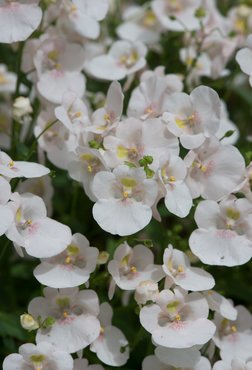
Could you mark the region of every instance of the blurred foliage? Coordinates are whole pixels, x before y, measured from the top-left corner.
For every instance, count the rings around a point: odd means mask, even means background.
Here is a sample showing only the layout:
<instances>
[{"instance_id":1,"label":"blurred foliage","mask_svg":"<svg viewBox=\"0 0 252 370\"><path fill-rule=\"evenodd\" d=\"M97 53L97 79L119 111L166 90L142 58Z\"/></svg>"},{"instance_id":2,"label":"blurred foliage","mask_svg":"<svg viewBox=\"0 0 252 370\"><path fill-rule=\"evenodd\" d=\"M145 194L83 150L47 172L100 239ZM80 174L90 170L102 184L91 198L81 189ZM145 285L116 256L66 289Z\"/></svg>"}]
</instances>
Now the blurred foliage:
<instances>
[{"instance_id":1,"label":"blurred foliage","mask_svg":"<svg viewBox=\"0 0 252 370\"><path fill-rule=\"evenodd\" d=\"M47 166L53 171L53 185L55 190L53 200L54 213L53 218L70 226L73 233L79 232L85 235L89 240L91 245L109 252L111 260L115 250L119 244L126 240L131 246L141 242L149 246L155 255L156 263L162 263L162 252L170 242L174 247L184 251L188 251L188 239L192 231L196 226L193 217L195 206L187 219L180 219L169 213L164 206L163 201L157 206L163 219L160 223L154 220L143 230L136 234L126 238L119 237L107 234L97 225L92 216L92 203L85 194L81 185L71 179L66 172L58 169L48 162ZM0 293L0 355L2 359L11 352L16 352L19 346L25 342L34 341L34 333L29 333L22 329L19 323L19 315L27 311L28 304L32 298L42 294L42 288L33 276L33 270L38 263L37 259L29 257L22 259L16 253L12 245L4 235L0 239L1 250L0 255L0 275L1 280ZM237 87L236 78L241 69L233 59L227 67L231 71L230 76L216 80L204 79L202 83L214 88L225 101L232 121L236 123L240 130L240 137L237 146L248 161L252 159L252 146L246 139L247 135L252 134L252 90L248 83L244 88ZM113 323L123 330L130 343L131 354L130 359L123 369L141 369L142 358L149 354L153 353L153 346L150 339L150 335L139 325L138 308L131 294L129 296L129 306L122 306L122 298L125 294L117 289L112 302L114 313ZM213 267L196 263L201 267L212 273L216 280L216 290L234 300L235 304L243 304L252 311L252 287L251 283L252 269L252 263L233 268L223 267ZM179 33L166 32L162 35L160 43L161 52L150 51L148 55L148 64L150 68L154 68L158 65L164 65L168 73L180 73L185 69L180 61L178 52L181 46L183 36ZM108 300L107 295L110 278L105 266L100 266L90 278L90 288L95 289L99 296L101 302ZM12 46L0 44L0 62L8 65L10 70L16 71L18 62L16 45ZM18 144L16 159L25 159L29 156L31 160L36 160L36 150L30 152L33 138L30 135L28 141L24 144ZM234 0L218 0L217 3L222 13L226 14L232 6L242 4L252 5L252 1ZM88 91L93 92L102 91L106 93L109 83L88 79L87 84ZM120 19L111 17L108 29L111 35L115 36L114 30ZM93 363L99 362L94 354L85 348L84 355ZM140 82L136 79L125 97L125 113L131 91ZM37 99L34 104L33 123L35 123L40 108ZM21 82L30 88L31 86L25 75L20 74ZM148 2L139 0L138 4L144 4Z\"/></svg>"}]
</instances>

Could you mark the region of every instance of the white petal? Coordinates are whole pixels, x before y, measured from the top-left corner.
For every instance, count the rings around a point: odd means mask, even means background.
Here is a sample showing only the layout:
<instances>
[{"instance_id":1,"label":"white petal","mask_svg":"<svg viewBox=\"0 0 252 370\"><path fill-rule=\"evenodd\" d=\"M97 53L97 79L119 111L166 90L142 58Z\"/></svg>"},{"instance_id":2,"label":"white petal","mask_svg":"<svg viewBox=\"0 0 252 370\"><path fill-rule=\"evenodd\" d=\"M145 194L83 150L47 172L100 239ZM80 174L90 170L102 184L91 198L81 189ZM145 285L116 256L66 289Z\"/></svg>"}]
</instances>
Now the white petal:
<instances>
[{"instance_id":1,"label":"white petal","mask_svg":"<svg viewBox=\"0 0 252 370\"><path fill-rule=\"evenodd\" d=\"M144 228L150 221L152 217L152 213L151 208L146 205L139 202L133 201L130 199L126 199L126 201L122 200L100 200L94 205L93 210L93 214L94 218L99 225L102 229L113 234L117 234L122 236L127 235L131 235Z\"/></svg>"}]
</instances>

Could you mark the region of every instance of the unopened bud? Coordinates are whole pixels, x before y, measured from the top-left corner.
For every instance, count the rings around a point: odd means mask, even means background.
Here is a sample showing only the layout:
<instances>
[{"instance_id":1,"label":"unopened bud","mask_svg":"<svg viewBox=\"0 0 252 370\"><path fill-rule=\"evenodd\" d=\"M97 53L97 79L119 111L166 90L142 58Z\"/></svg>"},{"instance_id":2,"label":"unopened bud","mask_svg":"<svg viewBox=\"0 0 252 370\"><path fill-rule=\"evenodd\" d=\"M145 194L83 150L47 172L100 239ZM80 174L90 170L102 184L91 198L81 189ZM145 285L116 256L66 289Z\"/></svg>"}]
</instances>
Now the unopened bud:
<instances>
[{"instance_id":1,"label":"unopened bud","mask_svg":"<svg viewBox=\"0 0 252 370\"><path fill-rule=\"evenodd\" d=\"M102 264L106 264L109 258L109 253L105 251L103 251L99 253L97 261L97 264L102 265Z\"/></svg>"},{"instance_id":2,"label":"unopened bud","mask_svg":"<svg viewBox=\"0 0 252 370\"><path fill-rule=\"evenodd\" d=\"M30 331L35 330L39 328L39 324L37 320L33 318L33 316L29 314L24 314L20 316L20 322L22 327L26 330Z\"/></svg>"},{"instance_id":3,"label":"unopened bud","mask_svg":"<svg viewBox=\"0 0 252 370\"><path fill-rule=\"evenodd\" d=\"M21 97L16 98L13 104L13 114L16 119L19 119L26 115L30 114L33 111L31 106L29 98L24 97L20 96Z\"/></svg>"}]
</instances>

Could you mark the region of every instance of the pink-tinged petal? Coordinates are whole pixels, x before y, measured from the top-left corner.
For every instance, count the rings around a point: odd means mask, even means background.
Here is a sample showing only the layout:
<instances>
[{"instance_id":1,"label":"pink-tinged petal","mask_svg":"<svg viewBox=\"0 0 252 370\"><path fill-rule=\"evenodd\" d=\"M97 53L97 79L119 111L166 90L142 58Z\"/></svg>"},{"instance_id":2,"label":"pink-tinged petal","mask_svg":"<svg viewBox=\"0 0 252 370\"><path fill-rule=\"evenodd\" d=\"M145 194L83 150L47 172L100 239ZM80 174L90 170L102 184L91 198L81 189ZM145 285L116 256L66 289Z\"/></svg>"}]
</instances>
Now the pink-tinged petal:
<instances>
[{"instance_id":1,"label":"pink-tinged petal","mask_svg":"<svg viewBox=\"0 0 252 370\"><path fill-rule=\"evenodd\" d=\"M32 33L39 25L41 21L42 17L42 10L38 5L38 1L31 1L27 4L23 4L16 1L7 2L4 4L0 4L0 21L1 27L0 42L5 43L11 43L24 40L28 38Z\"/></svg>"},{"instance_id":2,"label":"pink-tinged petal","mask_svg":"<svg viewBox=\"0 0 252 370\"><path fill-rule=\"evenodd\" d=\"M152 213L151 208L144 204L135 201L130 199L122 200L109 200L101 199L95 204L93 208L93 214L94 218L99 225L102 229L113 234L117 234L123 236L133 234L144 228L150 221L152 217Z\"/></svg>"},{"instance_id":3,"label":"pink-tinged petal","mask_svg":"<svg viewBox=\"0 0 252 370\"><path fill-rule=\"evenodd\" d=\"M163 327L159 326L152 334L152 337L155 342L160 345L171 348L187 348L191 347L195 345L201 345L209 341L213 336L215 332L216 328L214 324L209 320L202 318L195 321L183 321L171 323Z\"/></svg>"},{"instance_id":4,"label":"pink-tinged petal","mask_svg":"<svg viewBox=\"0 0 252 370\"><path fill-rule=\"evenodd\" d=\"M64 250L71 241L71 231L69 227L49 218L45 218L34 222L29 226L27 234L25 240L25 246L27 253L35 257L42 258L47 258L58 254Z\"/></svg>"},{"instance_id":5,"label":"pink-tinged petal","mask_svg":"<svg viewBox=\"0 0 252 370\"><path fill-rule=\"evenodd\" d=\"M190 237L189 242L190 247L193 253L204 263L211 265L236 266L241 265L249 261L252 256L252 243L246 237L237 235L234 231L228 230L215 230L211 231L200 229L193 231Z\"/></svg>"},{"instance_id":6,"label":"pink-tinged petal","mask_svg":"<svg viewBox=\"0 0 252 370\"><path fill-rule=\"evenodd\" d=\"M36 340L38 343L46 341L56 346L60 349L70 353L76 352L86 347L90 344L99 336L100 330L100 324L97 318L93 316L89 315L84 315L76 316L70 315L66 318L58 321L52 326L50 330L39 330L36 336Z\"/></svg>"}]
</instances>

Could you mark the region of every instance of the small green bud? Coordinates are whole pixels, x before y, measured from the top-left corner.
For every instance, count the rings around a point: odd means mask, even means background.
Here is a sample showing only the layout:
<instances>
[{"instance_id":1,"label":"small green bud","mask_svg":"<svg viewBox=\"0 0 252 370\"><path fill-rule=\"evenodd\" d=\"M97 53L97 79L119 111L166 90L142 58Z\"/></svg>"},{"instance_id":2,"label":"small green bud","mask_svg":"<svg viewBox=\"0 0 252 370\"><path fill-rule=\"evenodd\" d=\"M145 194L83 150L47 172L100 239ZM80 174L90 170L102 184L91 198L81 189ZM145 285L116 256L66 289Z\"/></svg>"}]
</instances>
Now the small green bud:
<instances>
[{"instance_id":1,"label":"small green bud","mask_svg":"<svg viewBox=\"0 0 252 370\"><path fill-rule=\"evenodd\" d=\"M56 320L52 317L48 316L50 317L48 317L42 322L41 327L44 329L51 328L49 327L53 326Z\"/></svg>"},{"instance_id":2,"label":"small green bud","mask_svg":"<svg viewBox=\"0 0 252 370\"><path fill-rule=\"evenodd\" d=\"M200 8L196 9L195 13L195 17L198 18L204 18L206 15L206 9L203 7L198 7Z\"/></svg>"}]
</instances>

